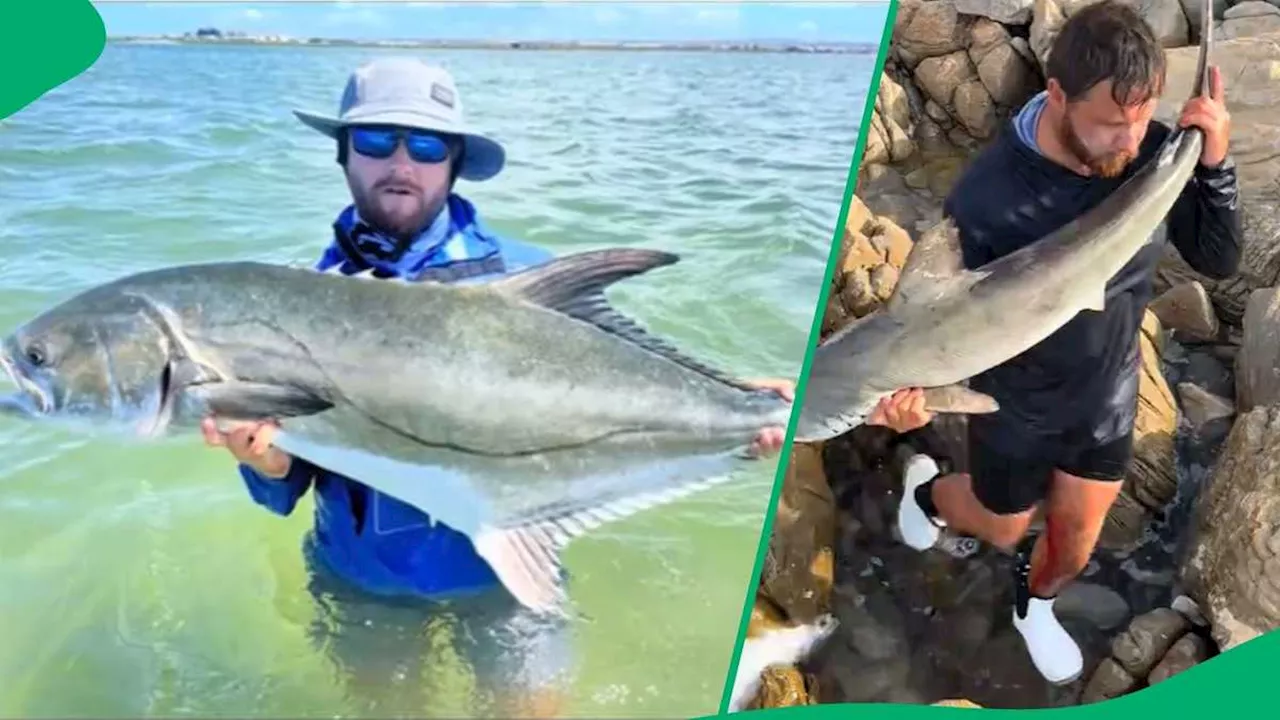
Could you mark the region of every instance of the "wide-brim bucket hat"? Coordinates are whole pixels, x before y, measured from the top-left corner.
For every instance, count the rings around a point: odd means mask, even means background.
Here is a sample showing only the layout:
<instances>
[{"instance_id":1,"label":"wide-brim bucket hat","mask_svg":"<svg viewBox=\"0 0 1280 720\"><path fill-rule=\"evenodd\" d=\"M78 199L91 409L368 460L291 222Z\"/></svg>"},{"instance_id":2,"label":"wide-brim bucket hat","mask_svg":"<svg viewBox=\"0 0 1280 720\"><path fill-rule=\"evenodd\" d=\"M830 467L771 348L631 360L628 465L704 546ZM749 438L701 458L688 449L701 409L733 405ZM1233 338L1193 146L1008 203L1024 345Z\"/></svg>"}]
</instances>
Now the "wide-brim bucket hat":
<instances>
[{"instance_id":1,"label":"wide-brim bucket hat","mask_svg":"<svg viewBox=\"0 0 1280 720\"><path fill-rule=\"evenodd\" d=\"M292 111L303 123L334 139L346 126L366 124L394 125L452 134L461 137L465 145L462 164L458 171L459 177L473 181L484 181L498 174L505 165L505 151L500 143L466 126L461 99L452 76L447 70L414 58L380 58L361 65L350 75L336 116L297 110Z\"/></svg>"}]
</instances>

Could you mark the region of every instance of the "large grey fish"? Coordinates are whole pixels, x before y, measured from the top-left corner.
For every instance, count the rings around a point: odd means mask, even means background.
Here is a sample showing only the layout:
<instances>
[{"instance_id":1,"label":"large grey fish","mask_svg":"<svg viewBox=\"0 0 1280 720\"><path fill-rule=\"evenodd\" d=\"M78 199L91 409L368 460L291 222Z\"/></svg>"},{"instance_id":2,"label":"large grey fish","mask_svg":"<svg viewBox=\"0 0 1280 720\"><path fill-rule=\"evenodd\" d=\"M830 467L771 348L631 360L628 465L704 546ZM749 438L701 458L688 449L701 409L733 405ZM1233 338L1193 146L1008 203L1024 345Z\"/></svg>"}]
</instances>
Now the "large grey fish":
<instances>
[{"instance_id":1,"label":"large grey fish","mask_svg":"<svg viewBox=\"0 0 1280 720\"><path fill-rule=\"evenodd\" d=\"M1150 240L1191 177L1204 145L1201 129L1175 129L1156 156L1090 212L1029 245L971 271L963 265L956 226L947 218L923 235L910 252L892 296L882 307L841 329L816 347L800 402L795 439L806 443L835 437L862 423L881 399L903 388L924 387L926 408L936 412L984 413L999 410L994 399L959 384L1032 348L1084 310L1102 311L1106 285ZM1205 92L1212 35L1211 12L1204 10L1195 96Z\"/></svg>"},{"instance_id":2,"label":"large grey fish","mask_svg":"<svg viewBox=\"0 0 1280 720\"><path fill-rule=\"evenodd\" d=\"M564 612L560 551L571 539L600 524L725 481L739 452L766 426L788 424L791 403L773 391L750 388L690 359L609 306L603 291L613 282L677 261L675 254L641 249L607 249L568 256L489 282L464 284L408 283L248 262L189 265L139 273L83 292L33 318L4 340L0 360L22 392L0 403L7 414L129 432L148 439L192 429L209 412L227 419L280 419L276 447L401 499L469 537L509 591L524 605L539 611Z\"/></svg>"}]
</instances>

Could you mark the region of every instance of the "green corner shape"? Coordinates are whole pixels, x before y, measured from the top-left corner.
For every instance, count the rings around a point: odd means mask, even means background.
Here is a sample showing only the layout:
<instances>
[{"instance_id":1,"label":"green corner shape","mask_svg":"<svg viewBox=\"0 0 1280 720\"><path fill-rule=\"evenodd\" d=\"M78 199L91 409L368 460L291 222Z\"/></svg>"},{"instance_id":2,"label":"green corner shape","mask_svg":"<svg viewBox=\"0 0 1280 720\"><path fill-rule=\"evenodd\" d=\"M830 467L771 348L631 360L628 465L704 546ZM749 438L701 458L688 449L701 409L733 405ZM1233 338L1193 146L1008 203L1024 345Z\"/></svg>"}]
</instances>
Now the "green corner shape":
<instances>
[{"instance_id":1,"label":"green corner shape","mask_svg":"<svg viewBox=\"0 0 1280 720\"><path fill-rule=\"evenodd\" d=\"M37 100L49 91L81 74L95 63L106 46L106 31L102 18L89 0L11 0L0 11L0 67L5 68L0 85L0 118L9 117Z\"/></svg>"}]
</instances>

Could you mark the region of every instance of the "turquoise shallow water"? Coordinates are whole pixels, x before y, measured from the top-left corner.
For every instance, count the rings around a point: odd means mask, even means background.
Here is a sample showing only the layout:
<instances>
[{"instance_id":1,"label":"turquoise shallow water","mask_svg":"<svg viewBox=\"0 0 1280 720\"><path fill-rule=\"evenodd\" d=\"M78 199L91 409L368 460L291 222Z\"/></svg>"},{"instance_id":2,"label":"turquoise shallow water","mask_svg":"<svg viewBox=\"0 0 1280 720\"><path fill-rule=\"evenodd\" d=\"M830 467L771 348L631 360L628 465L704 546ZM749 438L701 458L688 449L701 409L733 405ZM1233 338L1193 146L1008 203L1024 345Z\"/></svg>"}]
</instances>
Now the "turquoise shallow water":
<instances>
[{"instance_id":1,"label":"turquoise shallow water","mask_svg":"<svg viewBox=\"0 0 1280 720\"><path fill-rule=\"evenodd\" d=\"M225 452L205 449L194 437L150 447L108 442L0 421L0 715L452 715L480 710L474 673L449 646L459 627L443 621L409 631L386 624L396 611L337 609L312 597L299 546L313 513L309 496L288 519L254 506ZM794 376L799 369L875 57L844 55L452 51L435 55L455 72L469 117L508 144L510 166L495 182L459 186L495 229L562 252L608 245L641 245L678 251L681 263L614 287L615 303L693 354L745 376ZM0 325L4 332L35 312L95 282L165 264L235 258L313 262L324 246L333 216L348 200L329 142L294 120L289 108L333 109L348 71L377 51L354 49L110 45L93 68L0 124ZM574 680L556 709L579 716L711 714L717 708L775 466L760 462L736 485L606 527L569 547L573 597L589 619L574 626L567 643ZM338 642L358 649L337 655Z\"/></svg>"}]
</instances>

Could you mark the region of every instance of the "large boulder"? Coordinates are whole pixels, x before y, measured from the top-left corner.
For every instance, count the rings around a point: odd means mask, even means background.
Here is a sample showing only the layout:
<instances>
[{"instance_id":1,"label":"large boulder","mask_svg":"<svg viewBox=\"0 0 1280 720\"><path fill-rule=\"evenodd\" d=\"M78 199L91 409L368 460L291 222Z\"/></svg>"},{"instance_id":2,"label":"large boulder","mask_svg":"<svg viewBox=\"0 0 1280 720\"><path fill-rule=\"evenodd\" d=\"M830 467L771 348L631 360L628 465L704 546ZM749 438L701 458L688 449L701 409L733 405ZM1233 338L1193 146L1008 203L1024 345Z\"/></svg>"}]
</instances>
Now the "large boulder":
<instances>
[{"instance_id":1,"label":"large boulder","mask_svg":"<svg viewBox=\"0 0 1280 720\"><path fill-rule=\"evenodd\" d=\"M901 269L913 243L910 235L890 218L876 215L855 195L852 199L836 260L836 266L820 332L823 339L853 320L869 313L890 297Z\"/></svg>"},{"instance_id":2,"label":"large boulder","mask_svg":"<svg viewBox=\"0 0 1280 720\"><path fill-rule=\"evenodd\" d=\"M1191 541L1179 571L1187 590L1211 624L1213 638L1223 651L1280 627L1280 516L1280 406L1258 406L1238 417L1215 468L1196 498Z\"/></svg>"},{"instance_id":3,"label":"large boulder","mask_svg":"<svg viewBox=\"0 0 1280 720\"><path fill-rule=\"evenodd\" d=\"M1252 292L1248 298L1243 321L1242 343L1236 358L1236 407L1241 412L1245 412L1258 405L1271 405L1280 404L1280 289L1264 288Z\"/></svg>"},{"instance_id":4,"label":"large boulder","mask_svg":"<svg viewBox=\"0 0 1280 720\"><path fill-rule=\"evenodd\" d=\"M1223 38L1230 39L1271 34L1280 31L1280 7L1260 0L1248 0L1233 5L1222 14L1223 21L1221 31Z\"/></svg>"},{"instance_id":5,"label":"large boulder","mask_svg":"<svg viewBox=\"0 0 1280 720\"><path fill-rule=\"evenodd\" d=\"M1161 268L1158 288L1162 290L1188 279L1199 279L1209 293L1221 319L1238 326L1242 320L1250 291L1280 284L1280 93L1275 92L1280 70L1280 31L1216 43L1212 60L1222 71L1228 108L1231 114L1231 151L1239 167L1242 196L1241 212L1245 229L1244 245L1238 273L1227 280L1215 281L1196 274L1170 249ZM1166 123L1174 124L1193 87L1197 55L1196 47L1169 50L1168 86L1155 117Z\"/></svg>"},{"instance_id":6,"label":"large boulder","mask_svg":"<svg viewBox=\"0 0 1280 720\"><path fill-rule=\"evenodd\" d=\"M1159 607L1136 617L1125 630L1114 638L1111 645L1111 654L1096 667L1081 696L1081 703L1094 703L1121 696L1164 681L1210 658L1216 651L1195 625L1194 621L1175 607Z\"/></svg>"}]
</instances>

